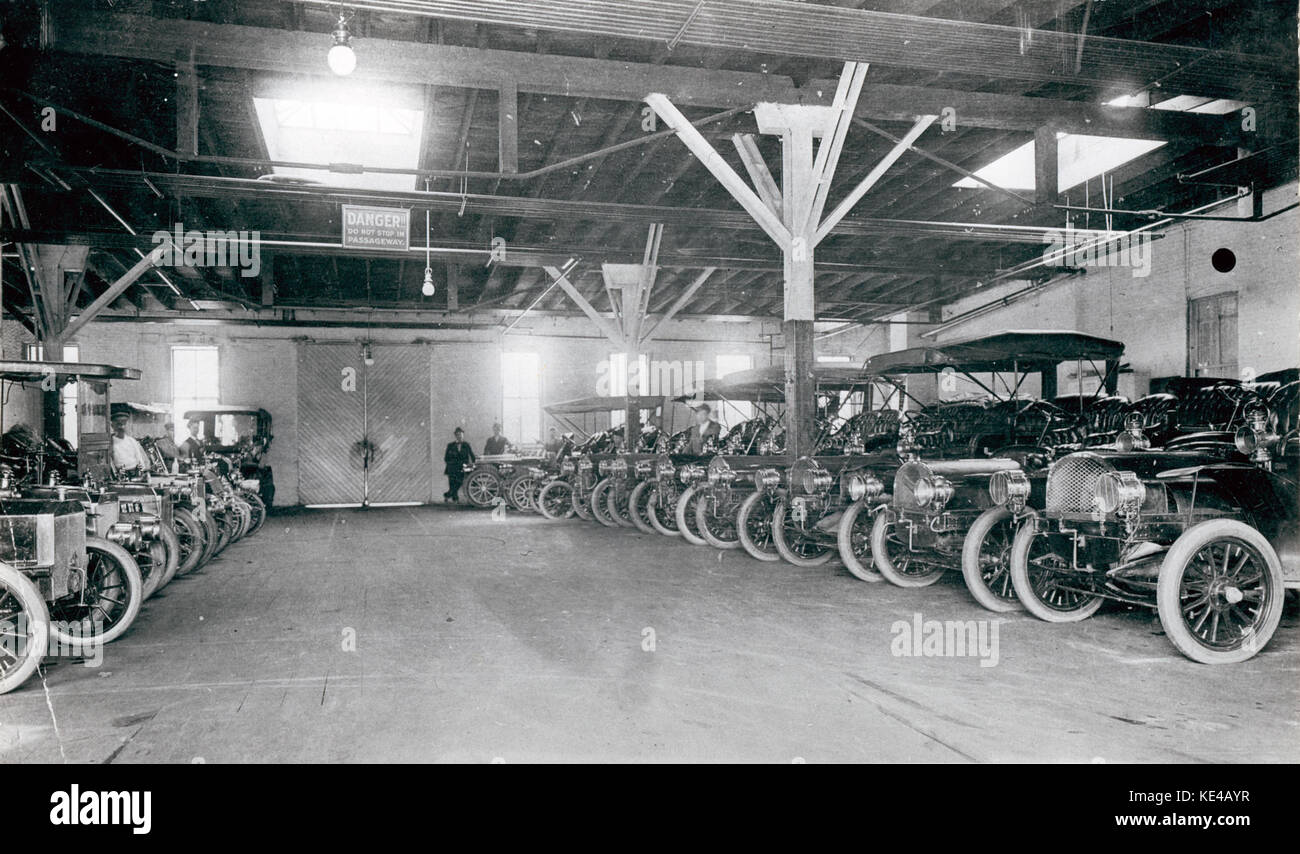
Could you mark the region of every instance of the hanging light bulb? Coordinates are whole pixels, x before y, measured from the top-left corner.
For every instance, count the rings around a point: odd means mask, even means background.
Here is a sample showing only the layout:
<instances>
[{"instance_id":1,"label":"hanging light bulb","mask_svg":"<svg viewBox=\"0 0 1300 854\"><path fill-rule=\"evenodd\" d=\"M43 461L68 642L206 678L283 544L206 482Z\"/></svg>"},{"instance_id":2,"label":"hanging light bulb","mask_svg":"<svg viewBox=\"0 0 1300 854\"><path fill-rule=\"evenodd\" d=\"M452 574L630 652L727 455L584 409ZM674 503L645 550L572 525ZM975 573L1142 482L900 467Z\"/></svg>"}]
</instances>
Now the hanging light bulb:
<instances>
[{"instance_id":1,"label":"hanging light bulb","mask_svg":"<svg viewBox=\"0 0 1300 854\"><path fill-rule=\"evenodd\" d=\"M423 281L422 292L425 297L432 297L435 293L435 288L433 280L433 272L431 266L431 230L430 211L426 209L426 264ZM426 193L429 188L429 182L426 177Z\"/></svg>"},{"instance_id":2,"label":"hanging light bulb","mask_svg":"<svg viewBox=\"0 0 1300 854\"><path fill-rule=\"evenodd\" d=\"M337 76L346 76L352 73L356 66L356 56L350 44L351 35L344 15L340 13L336 28L332 33L334 42L328 53L327 61L330 68Z\"/></svg>"}]
</instances>

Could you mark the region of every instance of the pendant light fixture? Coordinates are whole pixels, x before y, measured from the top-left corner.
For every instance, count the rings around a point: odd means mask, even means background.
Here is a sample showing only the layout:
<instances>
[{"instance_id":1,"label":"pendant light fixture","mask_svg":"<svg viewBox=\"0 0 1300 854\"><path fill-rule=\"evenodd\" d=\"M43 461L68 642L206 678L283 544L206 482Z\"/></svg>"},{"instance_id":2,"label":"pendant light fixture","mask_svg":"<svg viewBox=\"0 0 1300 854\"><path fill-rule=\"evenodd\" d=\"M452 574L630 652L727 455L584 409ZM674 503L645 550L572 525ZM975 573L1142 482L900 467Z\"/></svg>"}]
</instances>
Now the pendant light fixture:
<instances>
[{"instance_id":1,"label":"pendant light fixture","mask_svg":"<svg viewBox=\"0 0 1300 854\"><path fill-rule=\"evenodd\" d=\"M431 240L430 211L426 209L426 264L423 281L422 292L425 297L432 297L435 293L435 287L433 279L433 272L431 266ZM426 179L426 189L428 183Z\"/></svg>"},{"instance_id":2,"label":"pendant light fixture","mask_svg":"<svg viewBox=\"0 0 1300 854\"><path fill-rule=\"evenodd\" d=\"M356 67L356 56L350 44L351 36L345 15L340 12L333 35L333 44L329 50L327 60L329 68L338 76L349 76Z\"/></svg>"}]
</instances>

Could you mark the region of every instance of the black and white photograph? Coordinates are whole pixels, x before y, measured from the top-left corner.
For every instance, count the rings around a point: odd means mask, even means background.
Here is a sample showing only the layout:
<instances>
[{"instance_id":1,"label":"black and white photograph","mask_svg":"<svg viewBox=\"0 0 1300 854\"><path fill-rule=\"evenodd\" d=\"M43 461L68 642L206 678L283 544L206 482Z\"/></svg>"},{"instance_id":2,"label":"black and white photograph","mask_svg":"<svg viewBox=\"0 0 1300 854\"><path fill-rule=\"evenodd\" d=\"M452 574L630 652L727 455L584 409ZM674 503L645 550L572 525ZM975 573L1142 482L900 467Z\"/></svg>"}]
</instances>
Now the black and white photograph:
<instances>
[{"instance_id":1,"label":"black and white photograph","mask_svg":"<svg viewBox=\"0 0 1300 854\"><path fill-rule=\"evenodd\" d=\"M42 774L34 829L148 836L186 786L234 786L195 766L480 765L1053 765L1042 786L1089 798L1070 766L1177 767L1300 763L1300 106L1296 2L1269 0L0 0L0 763ZM1193 781L1110 783L1087 821L1218 830L1248 829L1264 784L1246 773ZM190 766L154 777L68 776L60 767Z\"/></svg>"}]
</instances>

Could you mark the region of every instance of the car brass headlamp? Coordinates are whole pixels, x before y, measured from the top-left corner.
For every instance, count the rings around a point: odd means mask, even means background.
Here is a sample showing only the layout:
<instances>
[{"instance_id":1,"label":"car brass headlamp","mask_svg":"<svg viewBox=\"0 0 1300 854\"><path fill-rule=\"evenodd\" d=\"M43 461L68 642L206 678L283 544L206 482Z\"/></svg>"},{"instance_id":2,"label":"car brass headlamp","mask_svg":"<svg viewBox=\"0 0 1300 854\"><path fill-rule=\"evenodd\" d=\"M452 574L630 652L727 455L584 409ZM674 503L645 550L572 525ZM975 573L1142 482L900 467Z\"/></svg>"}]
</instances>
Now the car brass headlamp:
<instances>
[{"instance_id":1,"label":"car brass headlamp","mask_svg":"<svg viewBox=\"0 0 1300 854\"><path fill-rule=\"evenodd\" d=\"M606 460L603 460L598 463L597 468L598 473L603 477L609 473L610 469L610 461Z\"/></svg>"},{"instance_id":2,"label":"car brass headlamp","mask_svg":"<svg viewBox=\"0 0 1300 854\"><path fill-rule=\"evenodd\" d=\"M575 463L571 460L566 460L561 463L560 468L561 474L570 474L574 473L576 468Z\"/></svg>"},{"instance_id":3,"label":"car brass headlamp","mask_svg":"<svg viewBox=\"0 0 1300 854\"><path fill-rule=\"evenodd\" d=\"M883 494L885 488L882 480L870 474L854 474L849 477L848 484L848 493L851 501L858 501L864 498L874 499Z\"/></svg>"},{"instance_id":4,"label":"car brass headlamp","mask_svg":"<svg viewBox=\"0 0 1300 854\"><path fill-rule=\"evenodd\" d=\"M1097 482L1095 498L1098 509L1105 514L1131 515L1140 510L1146 498L1146 489L1135 473L1130 471L1108 471L1101 475Z\"/></svg>"},{"instance_id":5,"label":"car brass headlamp","mask_svg":"<svg viewBox=\"0 0 1300 854\"><path fill-rule=\"evenodd\" d=\"M755 472L755 483L758 488L769 491L779 488L781 481L781 475L776 469L761 469Z\"/></svg>"},{"instance_id":6,"label":"car brass headlamp","mask_svg":"<svg viewBox=\"0 0 1300 854\"><path fill-rule=\"evenodd\" d=\"M1150 448L1150 441L1144 432L1141 413L1133 412L1126 415L1124 423L1125 430L1117 436L1115 442L1116 448L1122 452L1130 452L1136 450L1144 450Z\"/></svg>"},{"instance_id":7,"label":"car brass headlamp","mask_svg":"<svg viewBox=\"0 0 1300 854\"><path fill-rule=\"evenodd\" d=\"M635 463L634 469L635 473L638 478L647 478L653 473L654 465L651 460L640 460Z\"/></svg>"},{"instance_id":8,"label":"car brass headlamp","mask_svg":"<svg viewBox=\"0 0 1300 854\"><path fill-rule=\"evenodd\" d=\"M662 460L657 464L656 471L657 477L661 479L672 479L676 472L676 468L670 460Z\"/></svg>"},{"instance_id":9,"label":"car brass headlamp","mask_svg":"<svg viewBox=\"0 0 1300 854\"><path fill-rule=\"evenodd\" d=\"M161 534L161 521L158 517L151 516L147 517L141 517L136 520L136 524L139 529L141 537L145 540L155 540L159 538Z\"/></svg>"},{"instance_id":10,"label":"car brass headlamp","mask_svg":"<svg viewBox=\"0 0 1300 854\"><path fill-rule=\"evenodd\" d=\"M615 476L626 476L628 469L628 465L626 460L622 459L618 459L610 461L606 469L609 474Z\"/></svg>"},{"instance_id":11,"label":"car brass headlamp","mask_svg":"<svg viewBox=\"0 0 1300 854\"><path fill-rule=\"evenodd\" d=\"M953 485L947 478L936 475L921 478L916 484L914 490L914 500L919 507L930 507L937 510L944 508L955 492Z\"/></svg>"},{"instance_id":12,"label":"car brass headlamp","mask_svg":"<svg viewBox=\"0 0 1300 854\"><path fill-rule=\"evenodd\" d=\"M1234 438L1237 449L1244 455L1248 456L1254 462L1269 466L1272 460L1271 449L1281 438L1269 428L1269 412L1263 407L1253 406L1245 412L1245 424L1237 430Z\"/></svg>"},{"instance_id":13,"label":"car brass headlamp","mask_svg":"<svg viewBox=\"0 0 1300 854\"><path fill-rule=\"evenodd\" d=\"M528 470L528 475L535 479L545 478L547 472L543 469L538 467L530 467Z\"/></svg>"},{"instance_id":14,"label":"car brass headlamp","mask_svg":"<svg viewBox=\"0 0 1300 854\"><path fill-rule=\"evenodd\" d=\"M109 541L122 546L128 550L133 550L140 545L142 537L139 527L131 522L120 522L112 525L109 529L106 537Z\"/></svg>"},{"instance_id":15,"label":"car brass headlamp","mask_svg":"<svg viewBox=\"0 0 1300 854\"><path fill-rule=\"evenodd\" d=\"M681 468L679 475L680 480L684 484L691 484L703 478L705 473L703 467L697 464L687 464Z\"/></svg>"},{"instance_id":16,"label":"car brass headlamp","mask_svg":"<svg viewBox=\"0 0 1300 854\"><path fill-rule=\"evenodd\" d=\"M591 460L583 457L577 464L578 470L582 472L590 472L593 468L593 464Z\"/></svg>"},{"instance_id":17,"label":"car brass headlamp","mask_svg":"<svg viewBox=\"0 0 1300 854\"><path fill-rule=\"evenodd\" d=\"M735 480L736 474L727 461L721 458L714 458L707 466L706 476L708 483L712 486L724 486L729 485Z\"/></svg>"},{"instance_id":18,"label":"car brass headlamp","mask_svg":"<svg viewBox=\"0 0 1300 854\"><path fill-rule=\"evenodd\" d=\"M834 482L834 477L823 467L814 460L807 458L802 458L794 463L790 471L790 483L792 487L807 495L816 495L828 492Z\"/></svg>"},{"instance_id":19,"label":"car brass headlamp","mask_svg":"<svg viewBox=\"0 0 1300 854\"><path fill-rule=\"evenodd\" d=\"M995 505L1004 506L1015 512L1023 509L1030 492L1030 483L1024 472L1019 470L994 472L991 477L988 489L992 501Z\"/></svg>"}]
</instances>

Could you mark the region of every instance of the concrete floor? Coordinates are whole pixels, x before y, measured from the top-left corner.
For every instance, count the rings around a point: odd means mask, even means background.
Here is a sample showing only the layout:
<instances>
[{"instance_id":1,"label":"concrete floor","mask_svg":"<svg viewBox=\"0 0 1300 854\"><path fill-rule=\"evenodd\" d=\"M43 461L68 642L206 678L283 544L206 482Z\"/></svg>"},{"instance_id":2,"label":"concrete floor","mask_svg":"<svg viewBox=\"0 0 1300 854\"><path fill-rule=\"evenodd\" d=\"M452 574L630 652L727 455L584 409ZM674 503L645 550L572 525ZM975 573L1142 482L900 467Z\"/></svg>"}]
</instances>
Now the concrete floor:
<instances>
[{"instance_id":1,"label":"concrete floor","mask_svg":"<svg viewBox=\"0 0 1300 854\"><path fill-rule=\"evenodd\" d=\"M1300 622L1293 602L1272 645L1247 664L1213 668L1183 660L1144 613L1111 609L1082 624L1061 627L1014 614L999 625L999 662L983 668L975 658L897 657L890 652L895 620L986 620L955 574L930 589L914 591L858 582L841 569L800 569L629 531L520 515L496 522L486 513L437 507L308 512L273 517L262 532L149 603L131 633L109 647L99 669L66 662L47 668L48 691L36 679L0 700L0 762L234 762L683 760L692 761L1288 761L1300 761Z\"/></svg>"}]
</instances>

